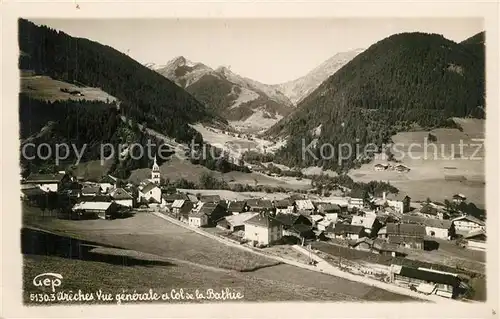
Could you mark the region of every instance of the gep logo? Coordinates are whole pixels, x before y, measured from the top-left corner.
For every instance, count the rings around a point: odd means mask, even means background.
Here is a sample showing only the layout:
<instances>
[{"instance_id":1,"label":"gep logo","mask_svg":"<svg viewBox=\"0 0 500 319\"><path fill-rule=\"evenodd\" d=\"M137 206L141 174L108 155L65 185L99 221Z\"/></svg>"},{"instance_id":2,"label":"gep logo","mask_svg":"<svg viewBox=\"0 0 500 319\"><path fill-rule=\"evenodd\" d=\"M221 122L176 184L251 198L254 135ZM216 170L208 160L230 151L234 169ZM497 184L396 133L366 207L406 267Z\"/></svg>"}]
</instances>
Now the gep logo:
<instances>
[{"instance_id":1,"label":"gep logo","mask_svg":"<svg viewBox=\"0 0 500 319\"><path fill-rule=\"evenodd\" d=\"M33 285L37 287L50 287L53 293L54 291L55 293L55 287L58 287L62 284L61 279L63 279L62 275L61 274L53 273L44 273L36 276L33 280Z\"/></svg>"}]
</instances>

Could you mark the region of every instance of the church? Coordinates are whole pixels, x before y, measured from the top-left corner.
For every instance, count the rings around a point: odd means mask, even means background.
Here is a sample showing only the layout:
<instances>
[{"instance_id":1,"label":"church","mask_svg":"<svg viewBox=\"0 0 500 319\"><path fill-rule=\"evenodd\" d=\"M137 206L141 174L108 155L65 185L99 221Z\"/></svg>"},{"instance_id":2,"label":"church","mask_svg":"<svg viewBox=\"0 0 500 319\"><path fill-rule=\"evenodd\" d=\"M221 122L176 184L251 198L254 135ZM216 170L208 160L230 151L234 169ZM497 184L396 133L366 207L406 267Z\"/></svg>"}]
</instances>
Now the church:
<instances>
[{"instance_id":1,"label":"church","mask_svg":"<svg viewBox=\"0 0 500 319\"><path fill-rule=\"evenodd\" d=\"M156 155L154 158L154 162L152 167L151 176L150 182L156 184L156 185L160 185L161 179L160 169L158 163L157 165Z\"/></svg>"},{"instance_id":2,"label":"church","mask_svg":"<svg viewBox=\"0 0 500 319\"><path fill-rule=\"evenodd\" d=\"M158 204L162 203L160 183L161 181L161 176L160 169L155 156L154 161L151 172L151 178L143 181L139 186L139 195L138 202L145 202L149 203L153 202Z\"/></svg>"}]
</instances>

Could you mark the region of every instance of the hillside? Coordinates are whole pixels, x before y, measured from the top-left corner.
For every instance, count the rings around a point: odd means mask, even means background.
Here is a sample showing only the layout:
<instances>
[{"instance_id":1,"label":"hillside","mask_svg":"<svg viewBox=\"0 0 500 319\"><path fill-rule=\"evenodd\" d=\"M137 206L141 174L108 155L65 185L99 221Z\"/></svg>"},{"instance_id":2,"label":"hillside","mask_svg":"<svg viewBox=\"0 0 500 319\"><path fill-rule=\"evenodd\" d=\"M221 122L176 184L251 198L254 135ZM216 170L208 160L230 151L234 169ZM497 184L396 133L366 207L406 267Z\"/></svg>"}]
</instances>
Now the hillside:
<instances>
[{"instance_id":1,"label":"hillside","mask_svg":"<svg viewBox=\"0 0 500 319\"><path fill-rule=\"evenodd\" d=\"M404 33L391 36L376 43L357 56L324 82L298 105L296 111L272 127L266 134L274 136L290 136L287 145L276 154L277 160L288 166L304 166L317 165L335 169L347 169L359 165L355 154L340 163L338 147L341 143L349 143L354 150L357 138L361 151L367 143L381 144L388 141L392 135L399 131L407 131L414 128L430 128L455 125L449 117L484 117L483 108L485 104L485 80L484 63L467 46L450 41L440 35L417 33ZM306 146L314 140L321 145L329 142L334 148L334 154L328 153L325 160L316 160L312 155L302 159L302 138ZM313 148L312 152L319 156L319 148Z\"/></svg>"},{"instance_id":2,"label":"hillside","mask_svg":"<svg viewBox=\"0 0 500 319\"><path fill-rule=\"evenodd\" d=\"M292 101L292 103L297 104L301 102L304 98L312 92L324 81L330 76L332 75L357 55L363 51L363 48L351 51L338 53L322 63L305 75L295 80L273 86L280 91Z\"/></svg>"},{"instance_id":3,"label":"hillside","mask_svg":"<svg viewBox=\"0 0 500 319\"><path fill-rule=\"evenodd\" d=\"M188 124L202 121L210 121L214 119L214 115L188 93L164 77L137 62L128 56L108 46L85 39L72 37L62 32L51 29L45 26L38 26L24 19L19 19L19 47L22 53L19 58L19 68L23 70L31 70L37 75L45 75L58 80L81 86L100 88L120 101L120 112L128 118L133 119L137 122L144 123L162 133L182 141L189 141L196 133Z\"/></svg>"},{"instance_id":4,"label":"hillside","mask_svg":"<svg viewBox=\"0 0 500 319\"><path fill-rule=\"evenodd\" d=\"M220 67L215 70L201 63L194 63L183 57L177 57L162 67L151 66L155 71L176 83L190 93L198 100L205 104L208 108L231 122L238 123L236 129L246 126L246 130L267 128L292 111L293 105L289 99L274 87L237 75L225 67ZM260 116L260 121L255 119L255 116ZM269 121L261 121L265 118Z\"/></svg>"}]
</instances>

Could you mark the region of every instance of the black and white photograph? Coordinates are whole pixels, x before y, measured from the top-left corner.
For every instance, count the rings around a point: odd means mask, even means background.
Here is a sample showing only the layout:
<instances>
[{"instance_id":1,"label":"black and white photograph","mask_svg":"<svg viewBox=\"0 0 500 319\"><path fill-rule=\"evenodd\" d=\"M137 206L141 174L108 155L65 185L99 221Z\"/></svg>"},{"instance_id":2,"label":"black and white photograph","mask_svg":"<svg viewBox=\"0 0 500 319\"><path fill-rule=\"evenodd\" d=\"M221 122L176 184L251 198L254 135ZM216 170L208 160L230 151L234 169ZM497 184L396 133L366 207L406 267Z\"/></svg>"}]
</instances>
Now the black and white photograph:
<instances>
[{"instance_id":1,"label":"black and white photograph","mask_svg":"<svg viewBox=\"0 0 500 319\"><path fill-rule=\"evenodd\" d=\"M96 18L19 16L17 20L17 71L18 168L18 180L8 182L19 194L3 200L20 208L20 247L14 247L22 261L19 297L25 307L117 305L232 304L289 302L399 304L407 303L442 304L447 308L489 302L490 263L490 233L497 233L497 225L489 223L487 187L486 113L497 105L487 105L488 46L490 37L484 17L444 17L218 18Z\"/></svg>"}]
</instances>

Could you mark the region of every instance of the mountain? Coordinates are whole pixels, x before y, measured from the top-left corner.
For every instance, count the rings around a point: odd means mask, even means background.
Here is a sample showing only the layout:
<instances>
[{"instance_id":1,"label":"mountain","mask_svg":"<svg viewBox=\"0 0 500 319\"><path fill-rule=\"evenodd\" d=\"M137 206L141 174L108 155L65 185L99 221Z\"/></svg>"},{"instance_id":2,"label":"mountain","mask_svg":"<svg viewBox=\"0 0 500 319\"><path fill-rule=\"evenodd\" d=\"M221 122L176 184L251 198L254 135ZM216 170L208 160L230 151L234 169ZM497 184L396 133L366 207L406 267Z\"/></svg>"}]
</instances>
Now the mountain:
<instances>
[{"instance_id":1,"label":"mountain","mask_svg":"<svg viewBox=\"0 0 500 319\"><path fill-rule=\"evenodd\" d=\"M339 145L346 143L356 150L355 143L359 144L361 150L369 143L374 143L379 146L388 141L393 134L399 131L407 131L414 127L431 128L454 125L449 117L471 117L484 118L485 92L485 73L484 64L468 46L456 43L436 34L412 33L403 33L391 36L376 43L357 56L331 76L306 98L301 101L294 112L276 124L265 133L269 136L284 136L289 138L286 146L277 152L275 161L291 166L302 166L317 165L338 170L345 170L359 165L360 154L354 154L345 160L339 162ZM302 148L312 141L320 145L331 145L323 155L320 159L320 147ZM307 150L311 150L313 156L303 156Z\"/></svg>"},{"instance_id":2,"label":"mountain","mask_svg":"<svg viewBox=\"0 0 500 319\"><path fill-rule=\"evenodd\" d=\"M294 80L273 86L280 91L292 101L292 103L297 104L304 98L317 88L321 83L364 50L362 49L357 49L351 51L338 53L322 63L305 75L295 80Z\"/></svg>"},{"instance_id":3,"label":"mountain","mask_svg":"<svg viewBox=\"0 0 500 319\"><path fill-rule=\"evenodd\" d=\"M470 50L474 52L478 57L484 61L485 59L485 32L483 31L461 42L461 44L465 46Z\"/></svg>"},{"instance_id":4,"label":"mountain","mask_svg":"<svg viewBox=\"0 0 500 319\"><path fill-rule=\"evenodd\" d=\"M209 111L198 101L187 92L169 80L139 63L128 56L108 46L86 39L73 37L45 26L38 26L31 22L20 18L18 37L20 51L24 53L19 58L19 69L24 70L31 70L40 75L47 75L54 79L78 85L99 88L121 101L120 108L121 114L139 123L143 123L161 133L182 141L189 141L195 136L200 135L188 125L192 123L217 120L223 120Z\"/></svg>"},{"instance_id":5,"label":"mountain","mask_svg":"<svg viewBox=\"0 0 500 319\"><path fill-rule=\"evenodd\" d=\"M276 88L241 76L236 74L226 67L221 67L213 69L201 63L192 62L184 57L178 57L168 62L164 67L154 69L155 71L169 79L190 93L198 100L205 104L209 109L219 114L229 121L244 123L251 129L258 129L267 128L289 113L293 108L293 103ZM262 127L262 118L268 119L267 126ZM258 113L262 116L261 121L254 119Z\"/></svg>"}]
</instances>

